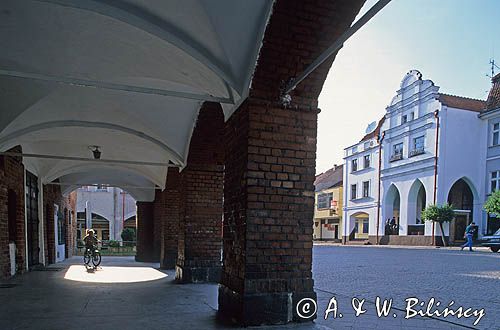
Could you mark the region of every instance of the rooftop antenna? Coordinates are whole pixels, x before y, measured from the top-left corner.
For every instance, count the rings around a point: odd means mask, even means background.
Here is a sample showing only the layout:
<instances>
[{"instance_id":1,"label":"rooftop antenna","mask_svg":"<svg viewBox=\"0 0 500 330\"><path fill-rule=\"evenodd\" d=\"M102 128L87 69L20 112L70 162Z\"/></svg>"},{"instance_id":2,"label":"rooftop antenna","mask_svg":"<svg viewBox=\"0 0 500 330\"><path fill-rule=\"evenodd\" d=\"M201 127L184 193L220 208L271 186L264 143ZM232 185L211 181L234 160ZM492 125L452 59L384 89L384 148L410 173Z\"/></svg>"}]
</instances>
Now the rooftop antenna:
<instances>
[{"instance_id":1,"label":"rooftop antenna","mask_svg":"<svg viewBox=\"0 0 500 330\"><path fill-rule=\"evenodd\" d=\"M490 59L489 63L491 66L491 76L489 75L485 75L491 79L495 76L495 68L500 70L500 67L496 64L494 59Z\"/></svg>"}]
</instances>

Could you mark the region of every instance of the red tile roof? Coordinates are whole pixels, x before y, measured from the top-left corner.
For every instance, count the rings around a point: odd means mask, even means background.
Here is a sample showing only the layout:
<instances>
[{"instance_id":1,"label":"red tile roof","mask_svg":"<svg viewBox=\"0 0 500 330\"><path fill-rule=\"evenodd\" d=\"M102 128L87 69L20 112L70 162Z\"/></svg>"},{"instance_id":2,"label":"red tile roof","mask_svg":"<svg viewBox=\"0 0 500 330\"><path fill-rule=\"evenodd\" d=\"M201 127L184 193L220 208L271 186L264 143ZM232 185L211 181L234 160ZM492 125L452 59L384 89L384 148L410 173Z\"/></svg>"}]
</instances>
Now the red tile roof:
<instances>
[{"instance_id":1,"label":"red tile roof","mask_svg":"<svg viewBox=\"0 0 500 330\"><path fill-rule=\"evenodd\" d=\"M493 85L489 93L486 103L486 111L495 109L500 108L500 73L496 75L495 75L492 80Z\"/></svg>"},{"instance_id":2,"label":"red tile roof","mask_svg":"<svg viewBox=\"0 0 500 330\"><path fill-rule=\"evenodd\" d=\"M486 105L486 101L475 99L470 98L447 94L439 93L439 101L443 104L450 107L460 109L468 110L478 112L480 112L485 109Z\"/></svg>"},{"instance_id":3,"label":"red tile roof","mask_svg":"<svg viewBox=\"0 0 500 330\"><path fill-rule=\"evenodd\" d=\"M381 127L385 120L385 116L379 120L379 121L377 126L374 131L365 135L360 141L361 142L372 139L373 138L379 135Z\"/></svg>"}]
</instances>

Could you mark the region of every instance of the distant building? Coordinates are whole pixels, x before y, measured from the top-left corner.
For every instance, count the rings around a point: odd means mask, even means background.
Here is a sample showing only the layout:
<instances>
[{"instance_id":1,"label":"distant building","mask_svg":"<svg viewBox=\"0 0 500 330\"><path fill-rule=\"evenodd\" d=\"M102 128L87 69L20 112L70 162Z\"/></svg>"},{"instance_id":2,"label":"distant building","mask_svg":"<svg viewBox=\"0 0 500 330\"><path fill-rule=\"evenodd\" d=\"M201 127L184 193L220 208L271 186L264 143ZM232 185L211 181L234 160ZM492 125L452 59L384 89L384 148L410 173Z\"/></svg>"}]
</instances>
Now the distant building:
<instances>
[{"instance_id":1,"label":"distant building","mask_svg":"<svg viewBox=\"0 0 500 330\"><path fill-rule=\"evenodd\" d=\"M492 79L493 85L488 96L486 103L486 107L479 117L486 122L487 127L486 130L487 134L483 134L484 143L486 152L486 157L485 174L483 178L486 182L482 195L486 198L494 191L500 189L500 74L498 74ZM484 213L484 221L486 224L486 234L492 234L500 228L500 219L491 214Z\"/></svg>"},{"instance_id":2,"label":"distant building","mask_svg":"<svg viewBox=\"0 0 500 330\"><path fill-rule=\"evenodd\" d=\"M343 178L343 165L335 166L334 167L316 177L315 184L315 208L313 226L313 238L316 240L329 240L340 241L342 238L342 214L343 192L342 180Z\"/></svg>"},{"instance_id":3,"label":"distant building","mask_svg":"<svg viewBox=\"0 0 500 330\"><path fill-rule=\"evenodd\" d=\"M86 229L91 228L95 230L99 240L114 240L121 241L121 235L123 228L128 227L136 228L136 201L126 192L119 188L114 187L96 186L85 186L77 190L77 238L80 239L84 237Z\"/></svg>"},{"instance_id":4,"label":"distant building","mask_svg":"<svg viewBox=\"0 0 500 330\"><path fill-rule=\"evenodd\" d=\"M487 228L482 209L485 197L482 193L484 186L484 169L486 149L486 121L479 119L479 113L487 107L484 101L440 93L439 88L430 80L423 80L420 72L414 69L403 77L400 87L375 130L366 136L358 143L345 149L344 184L344 240L348 242L357 239L365 239L371 243L392 244L425 245L433 244L433 234L439 242L440 236L439 227L422 221L420 214L426 205L451 203L457 215L451 223L444 226L445 234L452 243L462 243L466 225L474 220L479 227L479 235L486 235ZM499 128L492 121L491 129Z\"/></svg>"}]
</instances>

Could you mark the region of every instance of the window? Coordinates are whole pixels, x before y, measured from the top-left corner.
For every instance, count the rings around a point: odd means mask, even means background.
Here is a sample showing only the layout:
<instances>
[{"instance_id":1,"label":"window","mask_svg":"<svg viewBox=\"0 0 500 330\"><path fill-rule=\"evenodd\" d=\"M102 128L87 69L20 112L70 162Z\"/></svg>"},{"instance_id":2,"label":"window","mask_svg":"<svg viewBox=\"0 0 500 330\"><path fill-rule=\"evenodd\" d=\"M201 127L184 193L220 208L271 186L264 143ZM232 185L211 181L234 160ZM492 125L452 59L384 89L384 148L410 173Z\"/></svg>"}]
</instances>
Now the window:
<instances>
[{"instance_id":1,"label":"window","mask_svg":"<svg viewBox=\"0 0 500 330\"><path fill-rule=\"evenodd\" d=\"M354 154L358 152L357 146L356 146L352 148L352 154Z\"/></svg>"},{"instance_id":2,"label":"window","mask_svg":"<svg viewBox=\"0 0 500 330\"><path fill-rule=\"evenodd\" d=\"M351 187L351 200L353 200L357 198L357 186L356 184L352 184Z\"/></svg>"},{"instance_id":3,"label":"window","mask_svg":"<svg viewBox=\"0 0 500 330\"><path fill-rule=\"evenodd\" d=\"M401 154L402 156L403 152L403 143L398 143L393 146L393 154Z\"/></svg>"},{"instance_id":4,"label":"window","mask_svg":"<svg viewBox=\"0 0 500 330\"><path fill-rule=\"evenodd\" d=\"M424 136L420 136L413 139L413 146L414 150L419 150L424 148Z\"/></svg>"},{"instance_id":5,"label":"window","mask_svg":"<svg viewBox=\"0 0 500 330\"><path fill-rule=\"evenodd\" d=\"M317 208L318 210L330 208L332 199L333 199L333 193L321 193L323 194L318 194L317 201Z\"/></svg>"},{"instance_id":6,"label":"window","mask_svg":"<svg viewBox=\"0 0 500 330\"><path fill-rule=\"evenodd\" d=\"M57 220L58 238L58 244L61 245L62 245L66 243L66 233L65 216L62 212L58 212L58 217L57 215L58 221Z\"/></svg>"},{"instance_id":7,"label":"window","mask_svg":"<svg viewBox=\"0 0 500 330\"><path fill-rule=\"evenodd\" d=\"M369 168L370 166L370 155L365 155L363 158L364 164L364 168Z\"/></svg>"},{"instance_id":8,"label":"window","mask_svg":"<svg viewBox=\"0 0 500 330\"><path fill-rule=\"evenodd\" d=\"M354 172L358 170L357 163L357 159L353 159L352 161L351 159L351 172Z\"/></svg>"},{"instance_id":9,"label":"window","mask_svg":"<svg viewBox=\"0 0 500 330\"><path fill-rule=\"evenodd\" d=\"M412 150L410 153L410 157L413 156L420 155L418 154L423 154L425 150L424 149L424 143L425 141L424 136L420 136L415 138L414 137L412 144Z\"/></svg>"},{"instance_id":10,"label":"window","mask_svg":"<svg viewBox=\"0 0 500 330\"><path fill-rule=\"evenodd\" d=\"M401 124L403 124L407 123L408 119L408 116L406 115L402 115Z\"/></svg>"},{"instance_id":11,"label":"window","mask_svg":"<svg viewBox=\"0 0 500 330\"><path fill-rule=\"evenodd\" d=\"M500 171L495 171L491 173L491 186L490 192L492 193L495 191L500 189Z\"/></svg>"},{"instance_id":12,"label":"window","mask_svg":"<svg viewBox=\"0 0 500 330\"><path fill-rule=\"evenodd\" d=\"M370 144L372 143L368 142L365 142L364 145L364 150L366 150L370 148Z\"/></svg>"},{"instance_id":13,"label":"window","mask_svg":"<svg viewBox=\"0 0 500 330\"><path fill-rule=\"evenodd\" d=\"M409 115L409 121L411 121L415 119L414 114L414 112L411 112Z\"/></svg>"},{"instance_id":14,"label":"window","mask_svg":"<svg viewBox=\"0 0 500 330\"><path fill-rule=\"evenodd\" d=\"M400 143L393 145L393 151L390 160L391 161L399 160L403 158L403 143Z\"/></svg>"},{"instance_id":15,"label":"window","mask_svg":"<svg viewBox=\"0 0 500 330\"><path fill-rule=\"evenodd\" d=\"M369 197L369 181L364 181L363 184L363 189L362 194L363 192L363 197Z\"/></svg>"},{"instance_id":16,"label":"window","mask_svg":"<svg viewBox=\"0 0 500 330\"><path fill-rule=\"evenodd\" d=\"M495 123L494 125L493 123L492 136L492 145L494 146L499 144L500 127L500 123Z\"/></svg>"},{"instance_id":17,"label":"window","mask_svg":"<svg viewBox=\"0 0 500 330\"><path fill-rule=\"evenodd\" d=\"M370 220L366 219L364 220L363 221L363 228L362 232L365 234L368 234L369 230L369 221Z\"/></svg>"}]
</instances>

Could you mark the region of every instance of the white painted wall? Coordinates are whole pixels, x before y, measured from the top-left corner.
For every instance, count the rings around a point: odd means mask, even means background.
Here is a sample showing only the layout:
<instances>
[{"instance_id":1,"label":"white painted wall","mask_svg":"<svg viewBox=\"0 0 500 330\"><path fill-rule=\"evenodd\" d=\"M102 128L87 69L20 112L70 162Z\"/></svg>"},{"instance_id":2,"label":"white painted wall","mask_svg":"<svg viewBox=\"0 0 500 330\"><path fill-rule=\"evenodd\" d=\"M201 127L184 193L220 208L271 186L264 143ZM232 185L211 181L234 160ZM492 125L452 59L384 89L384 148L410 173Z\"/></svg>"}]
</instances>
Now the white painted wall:
<instances>
[{"instance_id":1,"label":"white painted wall","mask_svg":"<svg viewBox=\"0 0 500 330\"><path fill-rule=\"evenodd\" d=\"M110 222L110 239L121 241L121 233L123 229L123 220L136 215L136 202L132 196L126 193L122 194L123 190L119 188L111 187L106 190L97 190L96 187L90 187L86 188L81 188L77 190L77 212L85 212L86 205L88 205L92 212L102 216ZM125 203L123 203L123 197L125 197Z\"/></svg>"},{"instance_id":2,"label":"white painted wall","mask_svg":"<svg viewBox=\"0 0 500 330\"><path fill-rule=\"evenodd\" d=\"M482 207L484 202L484 198L480 193L485 190L485 179L484 175L486 159L487 142L483 139L484 133L487 129L487 122L478 118L478 114L475 112L445 107L442 108L441 115L442 121L440 137L439 165L438 178L438 204L447 202L448 194L453 184L459 179L464 178L473 192L474 199L473 206L473 219L479 226L479 233L483 233L485 229L482 219Z\"/></svg>"},{"instance_id":3,"label":"white painted wall","mask_svg":"<svg viewBox=\"0 0 500 330\"><path fill-rule=\"evenodd\" d=\"M361 142L345 149L344 178L343 182L344 186L344 202L343 231L342 236L349 236L355 226L354 216L360 213L364 213L368 214L369 220L369 235L375 235L376 233L377 202L378 194L378 165L379 159L378 144L375 138ZM362 197L363 189L363 182L369 181L369 197ZM351 199L351 185L357 184L357 199ZM370 155L370 167L364 168L364 155ZM358 159L358 171L352 172L352 159Z\"/></svg>"}]
</instances>

